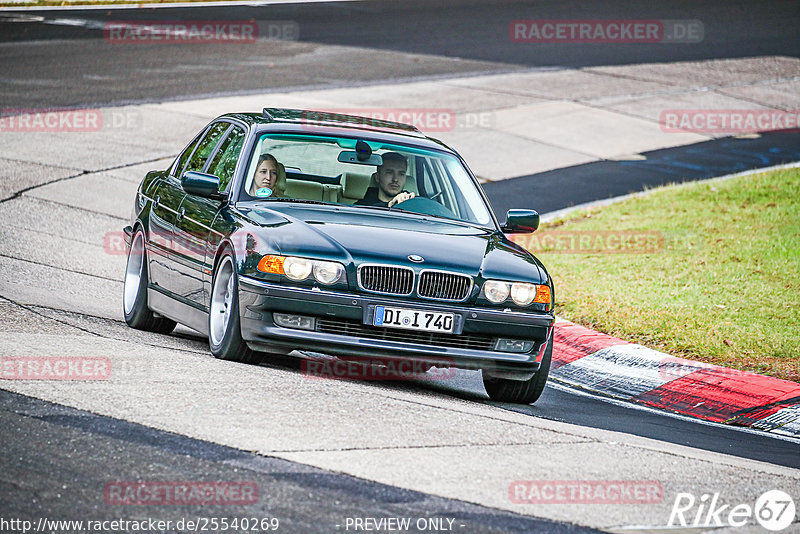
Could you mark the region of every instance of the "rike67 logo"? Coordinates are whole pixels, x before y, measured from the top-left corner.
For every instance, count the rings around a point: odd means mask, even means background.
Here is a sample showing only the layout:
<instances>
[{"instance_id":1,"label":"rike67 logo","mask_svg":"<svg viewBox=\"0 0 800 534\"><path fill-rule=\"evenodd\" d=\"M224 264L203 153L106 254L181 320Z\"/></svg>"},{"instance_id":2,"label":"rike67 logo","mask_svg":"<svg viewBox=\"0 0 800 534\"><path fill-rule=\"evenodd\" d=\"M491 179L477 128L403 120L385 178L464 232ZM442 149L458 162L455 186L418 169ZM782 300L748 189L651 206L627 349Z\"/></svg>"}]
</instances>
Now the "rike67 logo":
<instances>
[{"instance_id":1,"label":"rike67 logo","mask_svg":"<svg viewBox=\"0 0 800 534\"><path fill-rule=\"evenodd\" d=\"M704 494L698 499L691 493L677 493L667 526L694 527L742 527L755 520L764 528L770 531L779 531L788 527L794 520L796 511L795 504L791 496L780 490L771 490L760 495L752 506L746 502L734 505L720 501L720 493Z\"/></svg>"}]
</instances>

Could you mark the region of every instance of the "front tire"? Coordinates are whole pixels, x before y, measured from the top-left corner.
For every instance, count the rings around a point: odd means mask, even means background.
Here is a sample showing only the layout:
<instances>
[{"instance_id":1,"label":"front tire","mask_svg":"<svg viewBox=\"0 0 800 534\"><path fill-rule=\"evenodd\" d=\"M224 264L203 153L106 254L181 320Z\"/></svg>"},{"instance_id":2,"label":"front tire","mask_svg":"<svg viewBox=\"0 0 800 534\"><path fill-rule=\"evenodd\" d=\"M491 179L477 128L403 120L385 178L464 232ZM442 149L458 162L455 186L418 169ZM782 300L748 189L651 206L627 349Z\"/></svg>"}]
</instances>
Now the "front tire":
<instances>
[{"instance_id":1,"label":"front tire","mask_svg":"<svg viewBox=\"0 0 800 534\"><path fill-rule=\"evenodd\" d=\"M149 309L147 301L148 275L144 232L138 227L132 238L127 260L123 294L123 310L126 323L133 328L163 334L168 334L175 328L176 322L163 317L158 317Z\"/></svg>"},{"instance_id":2,"label":"front tire","mask_svg":"<svg viewBox=\"0 0 800 534\"><path fill-rule=\"evenodd\" d=\"M490 377L483 373L484 386L491 400L501 402L506 402L524 404L531 404L537 401L541 395L545 387L550 368L553 348L553 336L551 333L539 370L529 380L519 381L508 379Z\"/></svg>"},{"instance_id":3,"label":"front tire","mask_svg":"<svg viewBox=\"0 0 800 534\"><path fill-rule=\"evenodd\" d=\"M232 256L226 253L220 260L215 271L212 286L209 313L209 343L212 354L220 359L245 363L257 363L259 359L256 353L248 347L242 338L239 313L238 282L236 269Z\"/></svg>"}]
</instances>

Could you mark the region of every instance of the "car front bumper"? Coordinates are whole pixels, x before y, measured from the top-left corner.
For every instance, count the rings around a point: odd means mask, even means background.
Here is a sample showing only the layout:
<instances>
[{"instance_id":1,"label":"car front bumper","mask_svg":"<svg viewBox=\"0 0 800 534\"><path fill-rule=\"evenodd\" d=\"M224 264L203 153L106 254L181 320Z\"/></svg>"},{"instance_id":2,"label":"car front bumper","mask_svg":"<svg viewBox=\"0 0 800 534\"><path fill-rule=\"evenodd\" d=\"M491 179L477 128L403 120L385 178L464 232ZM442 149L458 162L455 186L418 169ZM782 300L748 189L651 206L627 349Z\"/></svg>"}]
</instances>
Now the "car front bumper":
<instances>
[{"instance_id":1,"label":"car front bumper","mask_svg":"<svg viewBox=\"0 0 800 534\"><path fill-rule=\"evenodd\" d=\"M309 287L292 287L239 276L239 306L242 336L252 349L270 352L288 352L292 350L314 351L344 357L383 358L421 361L441 367L453 367L488 370L492 374L507 376L530 376L538 370L553 328L554 315L546 313L524 313L443 303L412 301L386 296L323 290ZM391 306L453 313L456 317L455 334L415 335L403 330L371 326L371 318L376 305ZM316 317L316 330L304 330L277 326L272 318L274 312ZM494 351L494 341L498 338L534 340L532 349L525 353Z\"/></svg>"}]
</instances>

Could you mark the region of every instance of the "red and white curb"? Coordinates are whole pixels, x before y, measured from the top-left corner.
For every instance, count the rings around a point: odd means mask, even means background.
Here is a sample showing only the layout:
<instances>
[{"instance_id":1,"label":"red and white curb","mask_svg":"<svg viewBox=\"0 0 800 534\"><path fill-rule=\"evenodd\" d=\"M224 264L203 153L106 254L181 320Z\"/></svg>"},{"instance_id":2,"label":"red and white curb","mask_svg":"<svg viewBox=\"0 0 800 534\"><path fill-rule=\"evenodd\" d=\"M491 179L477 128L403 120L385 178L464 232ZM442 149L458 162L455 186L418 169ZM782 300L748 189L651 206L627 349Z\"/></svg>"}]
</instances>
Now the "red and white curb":
<instances>
[{"instance_id":1,"label":"red and white curb","mask_svg":"<svg viewBox=\"0 0 800 534\"><path fill-rule=\"evenodd\" d=\"M550 375L557 382L614 398L633 402L714 422L742 426L788 436L800 437L800 384L794 382L675 357L559 319L556 323L553 356Z\"/></svg>"}]
</instances>

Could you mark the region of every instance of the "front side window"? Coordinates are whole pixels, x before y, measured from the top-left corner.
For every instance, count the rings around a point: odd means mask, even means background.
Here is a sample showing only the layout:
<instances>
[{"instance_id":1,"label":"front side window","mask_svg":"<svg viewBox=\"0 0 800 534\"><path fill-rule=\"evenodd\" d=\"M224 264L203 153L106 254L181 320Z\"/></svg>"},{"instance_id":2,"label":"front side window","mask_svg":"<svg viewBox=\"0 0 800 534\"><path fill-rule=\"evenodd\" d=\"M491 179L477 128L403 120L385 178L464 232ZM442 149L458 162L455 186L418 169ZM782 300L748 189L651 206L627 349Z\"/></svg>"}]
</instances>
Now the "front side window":
<instances>
[{"instance_id":1,"label":"front side window","mask_svg":"<svg viewBox=\"0 0 800 534\"><path fill-rule=\"evenodd\" d=\"M202 171L206 162L216 147L222 136L231 125L226 122L218 122L211 126L198 144L183 172L192 171Z\"/></svg>"},{"instance_id":2,"label":"front side window","mask_svg":"<svg viewBox=\"0 0 800 534\"><path fill-rule=\"evenodd\" d=\"M233 177L236 166L244 141L246 133L244 129L237 126L233 126L209 165L207 172L216 176L220 179L220 191L225 191Z\"/></svg>"},{"instance_id":3,"label":"front side window","mask_svg":"<svg viewBox=\"0 0 800 534\"><path fill-rule=\"evenodd\" d=\"M487 226L493 224L490 211L471 176L456 157L448 153L408 146L350 138L313 135L265 134L257 138L239 198L269 201L284 199L313 201L352 205L366 208L391 208Z\"/></svg>"},{"instance_id":4,"label":"front side window","mask_svg":"<svg viewBox=\"0 0 800 534\"><path fill-rule=\"evenodd\" d=\"M173 165L171 173L174 176L180 176L184 167L195 149L195 148L201 137L201 134L198 134L195 138L187 147L178 157Z\"/></svg>"}]
</instances>

